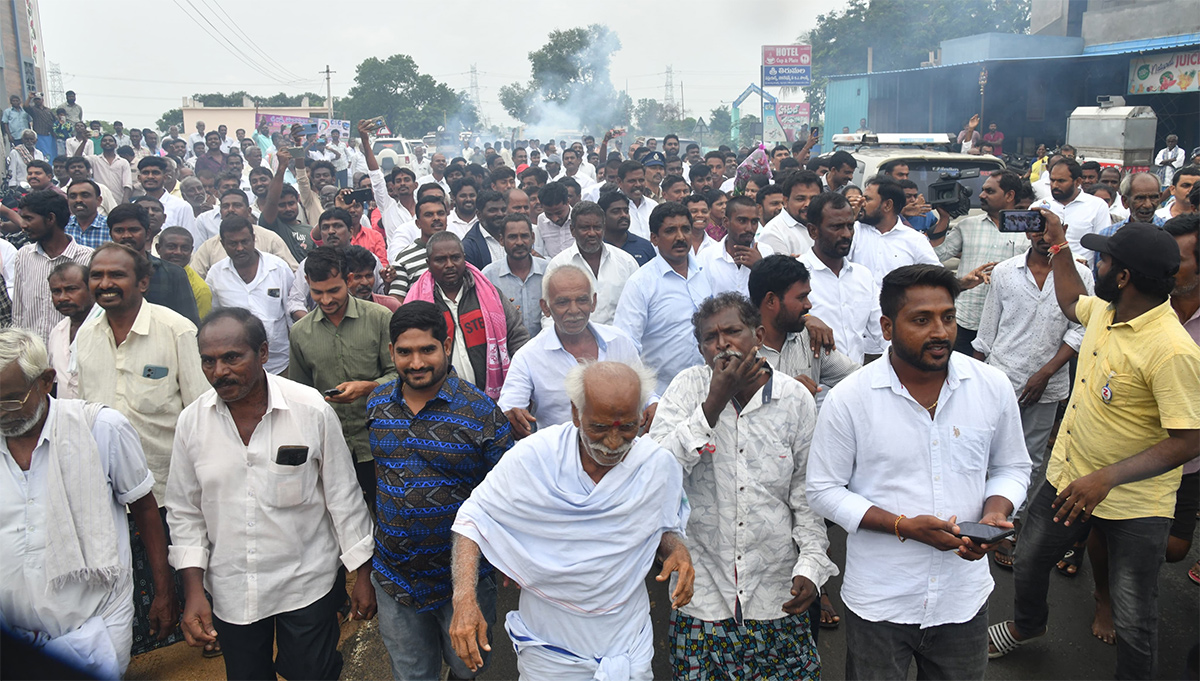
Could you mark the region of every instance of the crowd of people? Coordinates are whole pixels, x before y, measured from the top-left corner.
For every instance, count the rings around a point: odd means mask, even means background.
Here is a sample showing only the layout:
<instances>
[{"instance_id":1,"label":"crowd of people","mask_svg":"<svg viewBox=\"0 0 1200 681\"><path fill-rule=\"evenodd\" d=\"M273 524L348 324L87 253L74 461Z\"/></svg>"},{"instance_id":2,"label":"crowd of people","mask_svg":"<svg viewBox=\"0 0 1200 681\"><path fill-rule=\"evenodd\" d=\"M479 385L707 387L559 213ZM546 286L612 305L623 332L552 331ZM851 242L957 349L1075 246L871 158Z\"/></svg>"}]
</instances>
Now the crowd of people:
<instances>
[{"instance_id":1,"label":"crowd of people","mask_svg":"<svg viewBox=\"0 0 1200 681\"><path fill-rule=\"evenodd\" d=\"M749 150L681 148L677 135L618 144L620 130L578 140L515 140L451 159L440 149L384 173L372 150L372 123L358 122L356 139L320 139L297 127L158 133L134 128L93 136L70 92L66 138L37 96L3 113L16 206L0 208L0 447L3 451L0 624L21 646L103 678L120 678L135 654L182 640L224 660L228 679L339 678L339 624L377 617L395 679L472 678L487 669L501 614L524 679L650 679L654 651L665 643L675 679L819 678L818 630L845 623L848 678L905 679L914 660L918 678L983 678L989 660L1013 653L1046 632L1052 572L1074 575L1086 552L1096 579L1095 635L1116 646L1118 678L1156 677L1159 569L1188 556L1200 500L1200 292L1197 285L1198 167L1177 167L1164 194L1157 175L1089 165L1063 146L1027 175L1001 169L983 181L978 213L956 222L928 205L901 160L854 184L857 160L845 151L814 157L815 138L762 150L770 169L741 164ZM991 622L992 563L1014 575L1014 620ZM672 608L667 641L654 641L646 574L666 583ZM1036 210L1044 231L1001 232L1002 210ZM518 610L497 612L497 590L510 583L521 589ZM830 557L829 524L848 532L845 561ZM829 579L842 572L841 614L829 598Z\"/></svg>"}]
</instances>

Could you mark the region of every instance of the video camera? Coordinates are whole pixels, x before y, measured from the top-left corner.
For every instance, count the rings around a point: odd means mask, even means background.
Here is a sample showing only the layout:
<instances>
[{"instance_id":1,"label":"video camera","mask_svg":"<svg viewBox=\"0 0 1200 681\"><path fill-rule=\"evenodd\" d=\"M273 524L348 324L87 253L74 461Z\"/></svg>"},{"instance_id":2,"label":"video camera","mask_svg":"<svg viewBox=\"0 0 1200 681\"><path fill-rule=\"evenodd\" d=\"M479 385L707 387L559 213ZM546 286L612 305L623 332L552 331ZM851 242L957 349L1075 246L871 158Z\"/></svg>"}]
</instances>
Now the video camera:
<instances>
[{"instance_id":1,"label":"video camera","mask_svg":"<svg viewBox=\"0 0 1200 681\"><path fill-rule=\"evenodd\" d=\"M929 184L927 191L929 205L933 208L942 208L953 218L959 217L970 212L972 191L958 180L978 177L980 173L978 168L971 168L963 170L955 169L940 173L940 179Z\"/></svg>"}]
</instances>

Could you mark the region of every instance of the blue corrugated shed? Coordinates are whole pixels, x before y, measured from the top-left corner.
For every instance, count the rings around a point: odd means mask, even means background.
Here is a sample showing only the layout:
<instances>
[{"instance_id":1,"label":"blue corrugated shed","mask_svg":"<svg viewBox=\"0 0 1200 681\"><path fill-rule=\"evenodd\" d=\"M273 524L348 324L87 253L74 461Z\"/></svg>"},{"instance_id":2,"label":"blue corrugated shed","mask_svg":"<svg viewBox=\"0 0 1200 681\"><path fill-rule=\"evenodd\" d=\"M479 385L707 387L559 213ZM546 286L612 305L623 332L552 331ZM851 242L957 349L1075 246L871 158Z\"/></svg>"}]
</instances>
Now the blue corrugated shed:
<instances>
[{"instance_id":1,"label":"blue corrugated shed","mask_svg":"<svg viewBox=\"0 0 1200 681\"><path fill-rule=\"evenodd\" d=\"M849 126L851 131L857 130L860 119L868 117L870 93L869 78L865 76L832 80L827 84L824 120L825 124L822 136L822 148L826 150L832 149L831 135L841 132L842 126Z\"/></svg>"}]
</instances>

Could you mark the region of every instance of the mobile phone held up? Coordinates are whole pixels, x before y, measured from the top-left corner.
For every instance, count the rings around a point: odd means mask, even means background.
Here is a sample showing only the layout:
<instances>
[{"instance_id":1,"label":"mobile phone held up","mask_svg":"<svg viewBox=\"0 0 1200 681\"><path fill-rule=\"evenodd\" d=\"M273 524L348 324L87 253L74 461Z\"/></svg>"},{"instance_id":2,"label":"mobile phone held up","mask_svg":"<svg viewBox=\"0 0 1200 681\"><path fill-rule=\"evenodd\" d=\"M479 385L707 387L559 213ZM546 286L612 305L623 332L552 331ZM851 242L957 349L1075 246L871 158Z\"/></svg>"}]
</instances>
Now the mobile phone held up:
<instances>
[{"instance_id":1,"label":"mobile phone held up","mask_svg":"<svg viewBox=\"0 0 1200 681\"><path fill-rule=\"evenodd\" d=\"M1001 210L999 231L1009 233L1041 232L1045 231L1045 219L1039 211L1033 210Z\"/></svg>"},{"instance_id":2,"label":"mobile phone held up","mask_svg":"<svg viewBox=\"0 0 1200 681\"><path fill-rule=\"evenodd\" d=\"M354 203L365 204L374 199L373 189L369 188L357 189L347 194L347 201Z\"/></svg>"},{"instance_id":3,"label":"mobile phone held up","mask_svg":"<svg viewBox=\"0 0 1200 681\"><path fill-rule=\"evenodd\" d=\"M376 131L382 128L386 127L386 122L383 116L378 116L368 120L368 125L372 131Z\"/></svg>"},{"instance_id":4,"label":"mobile phone held up","mask_svg":"<svg viewBox=\"0 0 1200 681\"><path fill-rule=\"evenodd\" d=\"M968 538L977 545L984 544L992 544L1015 535L1015 530L1003 528L972 522L958 522L959 532L957 536Z\"/></svg>"}]
</instances>

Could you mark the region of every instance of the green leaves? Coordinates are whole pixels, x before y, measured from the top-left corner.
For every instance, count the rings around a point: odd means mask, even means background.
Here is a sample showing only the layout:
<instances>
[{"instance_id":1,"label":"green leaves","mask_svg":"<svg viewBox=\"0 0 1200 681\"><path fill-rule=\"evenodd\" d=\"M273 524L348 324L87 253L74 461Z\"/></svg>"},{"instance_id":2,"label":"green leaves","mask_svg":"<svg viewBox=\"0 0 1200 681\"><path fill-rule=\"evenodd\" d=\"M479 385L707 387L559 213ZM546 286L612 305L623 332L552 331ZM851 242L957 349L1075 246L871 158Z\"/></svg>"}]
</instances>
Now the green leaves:
<instances>
[{"instance_id":1,"label":"green leaves","mask_svg":"<svg viewBox=\"0 0 1200 681\"><path fill-rule=\"evenodd\" d=\"M419 137L444 125L451 131L474 128L478 117L474 107L467 104L465 96L426 74L420 73L415 61L407 55L395 54L384 60L372 57L360 63L356 70L355 85L350 89L347 97L338 103L337 109L351 122L380 115L385 117L393 133L409 137Z\"/></svg>"}]
</instances>

